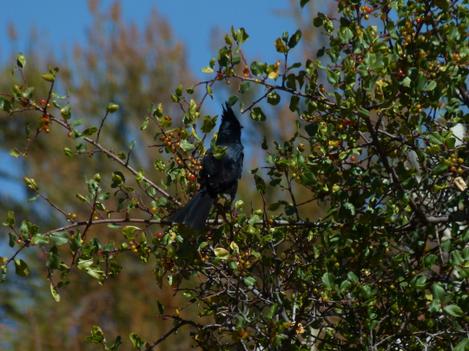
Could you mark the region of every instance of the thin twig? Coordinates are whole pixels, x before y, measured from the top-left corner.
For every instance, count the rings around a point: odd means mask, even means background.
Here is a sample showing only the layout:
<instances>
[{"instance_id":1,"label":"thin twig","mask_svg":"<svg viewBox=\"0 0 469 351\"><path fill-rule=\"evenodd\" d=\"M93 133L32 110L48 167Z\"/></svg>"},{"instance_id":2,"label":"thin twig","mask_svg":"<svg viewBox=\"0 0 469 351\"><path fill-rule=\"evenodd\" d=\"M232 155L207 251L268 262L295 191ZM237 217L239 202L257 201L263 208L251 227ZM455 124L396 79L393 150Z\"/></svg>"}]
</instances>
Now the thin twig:
<instances>
[{"instance_id":1,"label":"thin twig","mask_svg":"<svg viewBox=\"0 0 469 351\"><path fill-rule=\"evenodd\" d=\"M127 169L131 173L136 176L137 176L152 187L158 192L162 195L170 200L179 206L182 204L167 192L157 185L151 180L129 165L117 155L94 140L88 137L83 137L83 140L99 149L99 150L118 163ZM69 126L64 122L51 115L51 120L57 123L68 130L70 130L70 126Z\"/></svg>"},{"instance_id":2,"label":"thin twig","mask_svg":"<svg viewBox=\"0 0 469 351\"><path fill-rule=\"evenodd\" d=\"M99 138L104 125L105 121L107 118L109 114L109 112L107 109L106 112L104 116L101 120L100 125L97 131L97 136L96 134L95 142L97 143L99 142Z\"/></svg>"},{"instance_id":3,"label":"thin twig","mask_svg":"<svg viewBox=\"0 0 469 351\"><path fill-rule=\"evenodd\" d=\"M254 101L247 107L241 112L243 114L248 111L249 111L257 104L261 101L269 94L273 91L273 88L268 88L266 92L260 97Z\"/></svg>"},{"instance_id":4,"label":"thin twig","mask_svg":"<svg viewBox=\"0 0 469 351\"><path fill-rule=\"evenodd\" d=\"M174 333L180 328L185 325L189 324L188 322L184 321L177 321L175 326L157 340L151 344L146 348L146 351L151 351L158 345Z\"/></svg>"}]
</instances>

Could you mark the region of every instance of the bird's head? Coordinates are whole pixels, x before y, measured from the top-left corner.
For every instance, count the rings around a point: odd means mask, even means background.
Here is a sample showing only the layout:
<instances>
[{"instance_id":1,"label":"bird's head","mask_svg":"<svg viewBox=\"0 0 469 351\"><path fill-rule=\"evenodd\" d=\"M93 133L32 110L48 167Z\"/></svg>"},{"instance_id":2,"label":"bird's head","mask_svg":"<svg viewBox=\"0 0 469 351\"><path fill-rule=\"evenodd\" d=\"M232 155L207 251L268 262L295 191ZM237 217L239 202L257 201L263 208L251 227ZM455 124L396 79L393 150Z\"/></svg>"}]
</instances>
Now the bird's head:
<instances>
[{"instance_id":1,"label":"bird's head","mask_svg":"<svg viewBox=\"0 0 469 351\"><path fill-rule=\"evenodd\" d=\"M235 114L231 107L226 103L223 107L222 121L218 133L217 144L229 143L234 142L240 142L241 132L242 127Z\"/></svg>"}]
</instances>

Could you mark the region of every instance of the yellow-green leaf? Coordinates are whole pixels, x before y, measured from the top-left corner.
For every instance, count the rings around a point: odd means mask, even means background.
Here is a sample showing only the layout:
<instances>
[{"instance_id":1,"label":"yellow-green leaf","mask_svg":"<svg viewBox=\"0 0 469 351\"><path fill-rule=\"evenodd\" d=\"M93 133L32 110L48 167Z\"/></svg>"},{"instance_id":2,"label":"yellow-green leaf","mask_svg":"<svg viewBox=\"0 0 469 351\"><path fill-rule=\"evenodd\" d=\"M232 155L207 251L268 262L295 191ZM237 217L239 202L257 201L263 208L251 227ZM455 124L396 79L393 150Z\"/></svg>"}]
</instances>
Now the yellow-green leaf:
<instances>
[{"instance_id":1,"label":"yellow-green leaf","mask_svg":"<svg viewBox=\"0 0 469 351\"><path fill-rule=\"evenodd\" d=\"M225 260L229 258L229 251L224 248L218 247L220 248L216 248L213 250L216 257L220 259Z\"/></svg>"},{"instance_id":2,"label":"yellow-green leaf","mask_svg":"<svg viewBox=\"0 0 469 351\"><path fill-rule=\"evenodd\" d=\"M107 112L109 113L113 113L119 110L119 105L115 103L109 103L107 106Z\"/></svg>"},{"instance_id":3,"label":"yellow-green leaf","mask_svg":"<svg viewBox=\"0 0 469 351\"><path fill-rule=\"evenodd\" d=\"M46 73L42 74L41 78L49 82L54 82L55 80L55 74L48 72L50 73Z\"/></svg>"}]
</instances>

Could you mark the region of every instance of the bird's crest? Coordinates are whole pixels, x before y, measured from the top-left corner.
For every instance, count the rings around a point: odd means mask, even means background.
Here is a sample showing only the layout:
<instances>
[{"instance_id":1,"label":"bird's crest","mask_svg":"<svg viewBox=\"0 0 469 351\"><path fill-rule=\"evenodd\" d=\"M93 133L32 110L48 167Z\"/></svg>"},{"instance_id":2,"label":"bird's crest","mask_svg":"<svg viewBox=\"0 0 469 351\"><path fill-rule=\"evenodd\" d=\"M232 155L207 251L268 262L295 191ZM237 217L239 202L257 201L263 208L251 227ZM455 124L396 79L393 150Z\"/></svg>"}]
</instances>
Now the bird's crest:
<instances>
[{"instance_id":1,"label":"bird's crest","mask_svg":"<svg viewBox=\"0 0 469 351\"><path fill-rule=\"evenodd\" d=\"M230 121L237 122L237 124L241 127L242 127L234 112L231 107L228 103L225 103L223 107L222 121Z\"/></svg>"},{"instance_id":2,"label":"bird's crest","mask_svg":"<svg viewBox=\"0 0 469 351\"><path fill-rule=\"evenodd\" d=\"M218 134L217 144L223 143L236 142L240 142L241 132L242 127L234 112L229 104L225 103L223 107L222 120Z\"/></svg>"}]
</instances>

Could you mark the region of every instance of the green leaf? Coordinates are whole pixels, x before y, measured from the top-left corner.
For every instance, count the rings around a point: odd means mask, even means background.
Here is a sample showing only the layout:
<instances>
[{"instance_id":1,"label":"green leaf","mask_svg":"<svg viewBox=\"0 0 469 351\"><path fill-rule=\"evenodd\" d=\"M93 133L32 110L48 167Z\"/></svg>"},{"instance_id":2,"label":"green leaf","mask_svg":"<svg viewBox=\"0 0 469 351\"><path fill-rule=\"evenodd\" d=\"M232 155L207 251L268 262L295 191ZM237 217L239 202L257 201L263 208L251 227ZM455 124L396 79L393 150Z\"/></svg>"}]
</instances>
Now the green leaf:
<instances>
[{"instance_id":1,"label":"green leaf","mask_svg":"<svg viewBox=\"0 0 469 351\"><path fill-rule=\"evenodd\" d=\"M59 246L67 244L69 241L69 237L67 233L68 232L61 231L63 232L55 232L51 234L49 236L52 243L53 243L57 246Z\"/></svg>"},{"instance_id":2,"label":"green leaf","mask_svg":"<svg viewBox=\"0 0 469 351\"><path fill-rule=\"evenodd\" d=\"M69 156L69 158L73 156L73 152L70 148L66 147L64 147L64 153L68 158Z\"/></svg>"},{"instance_id":3,"label":"green leaf","mask_svg":"<svg viewBox=\"0 0 469 351\"><path fill-rule=\"evenodd\" d=\"M2 110L8 113L9 112L11 111L11 102L3 97L0 96L0 110Z\"/></svg>"},{"instance_id":4,"label":"green leaf","mask_svg":"<svg viewBox=\"0 0 469 351\"><path fill-rule=\"evenodd\" d=\"M17 55L16 59L16 63L19 68L24 68L26 64L26 59L24 55L24 54L21 53Z\"/></svg>"},{"instance_id":5,"label":"green leaf","mask_svg":"<svg viewBox=\"0 0 469 351\"><path fill-rule=\"evenodd\" d=\"M250 276L247 277L246 276L243 280L246 285L246 286L251 287L255 286L256 280L254 277Z\"/></svg>"},{"instance_id":6,"label":"green leaf","mask_svg":"<svg viewBox=\"0 0 469 351\"><path fill-rule=\"evenodd\" d=\"M247 34L246 30L242 27L240 28L234 32L234 36L236 40L239 44L241 44L246 41L249 37L248 32ZM233 29L232 30L233 32Z\"/></svg>"},{"instance_id":7,"label":"green leaf","mask_svg":"<svg viewBox=\"0 0 469 351\"><path fill-rule=\"evenodd\" d=\"M266 72L267 66L265 63L256 61L253 61L250 66L250 69L253 75L259 75Z\"/></svg>"},{"instance_id":8,"label":"green leaf","mask_svg":"<svg viewBox=\"0 0 469 351\"><path fill-rule=\"evenodd\" d=\"M437 175L439 175L445 173L448 169L448 165L443 162L440 162L436 167L432 169L432 174Z\"/></svg>"},{"instance_id":9,"label":"green leaf","mask_svg":"<svg viewBox=\"0 0 469 351\"><path fill-rule=\"evenodd\" d=\"M273 91L267 95L267 100L269 104L273 105L277 105L280 101L280 96L277 92Z\"/></svg>"},{"instance_id":10,"label":"green leaf","mask_svg":"<svg viewBox=\"0 0 469 351\"><path fill-rule=\"evenodd\" d=\"M212 154L216 159L220 159L225 155L227 148L228 147L224 146L213 145L211 149Z\"/></svg>"},{"instance_id":11,"label":"green leaf","mask_svg":"<svg viewBox=\"0 0 469 351\"><path fill-rule=\"evenodd\" d=\"M124 226L122 230L123 235L129 240L133 239L136 231L140 231L142 230L140 227L129 225L125 226Z\"/></svg>"},{"instance_id":12,"label":"green leaf","mask_svg":"<svg viewBox=\"0 0 469 351\"><path fill-rule=\"evenodd\" d=\"M82 133L82 135L86 136L90 136L97 132L98 129L95 127L89 127L91 128L86 128Z\"/></svg>"},{"instance_id":13,"label":"green leaf","mask_svg":"<svg viewBox=\"0 0 469 351\"><path fill-rule=\"evenodd\" d=\"M33 191L37 191L38 190L38 186L35 180L35 179L28 177L24 176L23 179L25 184L29 189Z\"/></svg>"},{"instance_id":14,"label":"green leaf","mask_svg":"<svg viewBox=\"0 0 469 351\"><path fill-rule=\"evenodd\" d=\"M301 39L302 35L301 31L299 30L297 30L290 38L288 42L288 46L290 49L294 48Z\"/></svg>"},{"instance_id":15,"label":"green leaf","mask_svg":"<svg viewBox=\"0 0 469 351\"><path fill-rule=\"evenodd\" d=\"M121 336L116 336L116 337L113 344L110 346L109 347L109 351L117 351L120 347L122 343L122 339Z\"/></svg>"},{"instance_id":16,"label":"green leaf","mask_svg":"<svg viewBox=\"0 0 469 351\"><path fill-rule=\"evenodd\" d=\"M305 126L305 130L308 134L311 137L315 136L318 130L318 124L316 123L312 123Z\"/></svg>"},{"instance_id":17,"label":"green leaf","mask_svg":"<svg viewBox=\"0 0 469 351\"><path fill-rule=\"evenodd\" d=\"M4 223L3 224L4 226L8 226L10 227L14 226L16 221L15 219L15 215L14 211L9 210L7 213L7 217Z\"/></svg>"},{"instance_id":18,"label":"green leaf","mask_svg":"<svg viewBox=\"0 0 469 351\"><path fill-rule=\"evenodd\" d=\"M250 85L251 85L249 81L244 81L246 82L242 82L239 87L239 93L242 94L246 93L250 89Z\"/></svg>"},{"instance_id":19,"label":"green leaf","mask_svg":"<svg viewBox=\"0 0 469 351\"><path fill-rule=\"evenodd\" d=\"M445 291L443 287L438 283L434 283L432 286L432 289L434 298L435 298L441 301L444 297L445 295Z\"/></svg>"},{"instance_id":20,"label":"green leaf","mask_svg":"<svg viewBox=\"0 0 469 351\"><path fill-rule=\"evenodd\" d=\"M270 321L278 311L278 304L276 303L274 303L267 311L265 315Z\"/></svg>"},{"instance_id":21,"label":"green leaf","mask_svg":"<svg viewBox=\"0 0 469 351\"><path fill-rule=\"evenodd\" d=\"M237 54L236 54L232 56L232 65L236 65L240 63L241 61L241 56Z\"/></svg>"},{"instance_id":22,"label":"green leaf","mask_svg":"<svg viewBox=\"0 0 469 351\"><path fill-rule=\"evenodd\" d=\"M405 77L401 82L400 84L405 87L410 87L411 83L411 81L410 77Z\"/></svg>"},{"instance_id":23,"label":"green leaf","mask_svg":"<svg viewBox=\"0 0 469 351\"><path fill-rule=\"evenodd\" d=\"M323 25L324 24L325 16L323 13L319 12L318 11L318 16L313 19L313 24L315 27L319 27Z\"/></svg>"},{"instance_id":24,"label":"green leaf","mask_svg":"<svg viewBox=\"0 0 469 351\"><path fill-rule=\"evenodd\" d=\"M130 332L129 338L134 348L139 350L143 347L145 343L144 342L141 338L141 337L136 334L137 333L132 332L131 334Z\"/></svg>"},{"instance_id":25,"label":"green leaf","mask_svg":"<svg viewBox=\"0 0 469 351\"><path fill-rule=\"evenodd\" d=\"M21 259L15 259L14 261L16 274L23 277L29 276L30 272L29 268L25 261Z\"/></svg>"},{"instance_id":26,"label":"green leaf","mask_svg":"<svg viewBox=\"0 0 469 351\"><path fill-rule=\"evenodd\" d=\"M60 302L61 297L60 296L56 289L51 282L50 287L50 291L53 298L56 302Z\"/></svg>"},{"instance_id":27,"label":"green leaf","mask_svg":"<svg viewBox=\"0 0 469 351\"><path fill-rule=\"evenodd\" d=\"M46 81L50 82L54 82L55 80L55 74L54 74L50 72L46 73L45 73L41 75L42 79L44 79Z\"/></svg>"},{"instance_id":28,"label":"green leaf","mask_svg":"<svg viewBox=\"0 0 469 351\"><path fill-rule=\"evenodd\" d=\"M427 278L425 275L421 275L416 278L418 279L415 279L415 287L421 289L425 288L426 284Z\"/></svg>"},{"instance_id":29,"label":"green leaf","mask_svg":"<svg viewBox=\"0 0 469 351\"><path fill-rule=\"evenodd\" d=\"M79 259L77 266L77 268L84 271L89 275L94 278L98 280L102 280L104 277L104 273L99 267L95 266L92 258L88 259Z\"/></svg>"},{"instance_id":30,"label":"green leaf","mask_svg":"<svg viewBox=\"0 0 469 351\"><path fill-rule=\"evenodd\" d=\"M300 6L303 7L310 1L308 0L300 0Z\"/></svg>"},{"instance_id":31,"label":"green leaf","mask_svg":"<svg viewBox=\"0 0 469 351\"><path fill-rule=\"evenodd\" d=\"M216 257L222 260L224 260L228 259L230 255L228 250L224 248L220 247L213 249L214 253Z\"/></svg>"},{"instance_id":32,"label":"green leaf","mask_svg":"<svg viewBox=\"0 0 469 351\"><path fill-rule=\"evenodd\" d=\"M24 154L17 149L16 148L11 150L10 149L9 155L15 158L17 158L24 155Z\"/></svg>"},{"instance_id":33,"label":"green leaf","mask_svg":"<svg viewBox=\"0 0 469 351\"><path fill-rule=\"evenodd\" d=\"M229 106L234 106L238 100L238 97L234 95L230 96L227 102Z\"/></svg>"},{"instance_id":34,"label":"green leaf","mask_svg":"<svg viewBox=\"0 0 469 351\"><path fill-rule=\"evenodd\" d=\"M339 32L339 37L342 43L349 43L353 37L353 33L350 29L349 27L342 27Z\"/></svg>"},{"instance_id":35,"label":"green leaf","mask_svg":"<svg viewBox=\"0 0 469 351\"><path fill-rule=\"evenodd\" d=\"M180 146L183 151L187 152L192 150L196 147L194 145L189 142L185 139L184 139L180 142Z\"/></svg>"},{"instance_id":36,"label":"green leaf","mask_svg":"<svg viewBox=\"0 0 469 351\"><path fill-rule=\"evenodd\" d=\"M331 273L327 272L325 273L324 273L321 279L324 284L325 287L330 289L334 286L334 282L335 278L334 277Z\"/></svg>"},{"instance_id":37,"label":"green leaf","mask_svg":"<svg viewBox=\"0 0 469 351\"><path fill-rule=\"evenodd\" d=\"M347 277L351 282L356 283L360 280L359 279L357 275L353 272L349 272L347 275Z\"/></svg>"},{"instance_id":38,"label":"green leaf","mask_svg":"<svg viewBox=\"0 0 469 351\"><path fill-rule=\"evenodd\" d=\"M346 202L343 204L343 208L347 210L352 216L354 216L356 212L355 211L355 207L352 203L348 202Z\"/></svg>"},{"instance_id":39,"label":"green leaf","mask_svg":"<svg viewBox=\"0 0 469 351\"><path fill-rule=\"evenodd\" d=\"M251 118L256 121L263 121L267 118L266 117L264 113L261 108L256 106L251 110L250 115Z\"/></svg>"},{"instance_id":40,"label":"green leaf","mask_svg":"<svg viewBox=\"0 0 469 351\"><path fill-rule=\"evenodd\" d=\"M469 347L469 339L467 338L463 338L453 349L452 351L466 351Z\"/></svg>"},{"instance_id":41,"label":"green leaf","mask_svg":"<svg viewBox=\"0 0 469 351\"><path fill-rule=\"evenodd\" d=\"M15 244L17 237L15 234L10 232L11 233L8 233L9 238L8 243L11 248L12 248L16 245Z\"/></svg>"},{"instance_id":42,"label":"green leaf","mask_svg":"<svg viewBox=\"0 0 469 351\"><path fill-rule=\"evenodd\" d=\"M330 84L334 85L338 83L340 79L340 71L336 71L328 70L327 73L327 79Z\"/></svg>"},{"instance_id":43,"label":"green leaf","mask_svg":"<svg viewBox=\"0 0 469 351\"><path fill-rule=\"evenodd\" d=\"M45 245L49 243L49 237L48 237L43 234L38 234L40 233L36 234L32 237L31 242L32 245Z\"/></svg>"},{"instance_id":44,"label":"green leaf","mask_svg":"<svg viewBox=\"0 0 469 351\"><path fill-rule=\"evenodd\" d=\"M425 91L431 91L435 89L437 85L436 81L432 80L430 81L428 81L425 85L423 89Z\"/></svg>"},{"instance_id":45,"label":"green leaf","mask_svg":"<svg viewBox=\"0 0 469 351\"><path fill-rule=\"evenodd\" d=\"M289 106L290 111L294 112L297 111L298 107L299 101L300 100L298 96L292 94Z\"/></svg>"},{"instance_id":46,"label":"green leaf","mask_svg":"<svg viewBox=\"0 0 469 351\"><path fill-rule=\"evenodd\" d=\"M454 317L462 317L464 316L464 312L463 311L458 305L454 304L452 304L445 306L443 309L445 312Z\"/></svg>"},{"instance_id":47,"label":"green leaf","mask_svg":"<svg viewBox=\"0 0 469 351\"><path fill-rule=\"evenodd\" d=\"M125 177L122 172L118 171L114 171L112 175L112 180L111 187L114 188L115 188L125 183Z\"/></svg>"},{"instance_id":48,"label":"green leaf","mask_svg":"<svg viewBox=\"0 0 469 351\"><path fill-rule=\"evenodd\" d=\"M61 116L66 120L70 118L71 114L71 106L69 105L67 105L60 109Z\"/></svg>"},{"instance_id":49,"label":"green leaf","mask_svg":"<svg viewBox=\"0 0 469 351\"><path fill-rule=\"evenodd\" d=\"M32 96L32 94L35 89L34 87L29 87L25 89L24 89L22 93L22 97L27 98L31 98Z\"/></svg>"},{"instance_id":50,"label":"green leaf","mask_svg":"<svg viewBox=\"0 0 469 351\"><path fill-rule=\"evenodd\" d=\"M277 52L282 53L287 53L289 49L285 43L282 38L277 38L275 42L275 47L277 51Z\"/></svg>"},{"instance_id":51,"label":"green leaf","mask_svg":"<svg viewBox=\"0 0 469 351\"><path fill-rule=\"evenodd\" d=\"M119 110L119 105L115 103L109 103L107 106L106 111L109 113L113 113Z\"/></svg>"},{"instance_id":52,"label":"green leaf","mask_svg":"<svg viewBox=\"0 0 469 351\"><path fill-rule=\"evenodd\" d=\"M216 118L213 118L209 116L205 116L203 122L201 129L204 133L208 133L211 131L212 131L216 124Z\"/></svg>"},{"instance_id":53,"label":"green leaf","mask_svg":"<svg viewBox=\"0 0 469 351\"><path fill-rule=\"evenodd\" d=\"M177 97L181 97L182 95L183 88L182 84L180 84L176 87L175 94Z\"/></svg>"},{"instance_id":54,"label":"green leaf","mask_svg":"<svg viewBox=\"0 0 469 351\"><path fill-rule=\"evenodd\" d=\"M105 342L104 334L102 330L99 326L95 325L93 325L91 331L91 335L89 336L87 336L86 341L91 343L98 344Z\"/></svg>"},{"instance_id":55,"label":"green leaf","mask_svg":"<svg viewBox=\"0 0 469 351\"><path fill-rule=\"evenodd\" d=\"M76 194L76 196L75 194L76 198L83 202L88 202L88 200L84 195L80 194Z\"/></svg>"},{"instance_id":56,"label":"green leaf","mask_svg":"<svg viewBox=\"0 0 469 351\"><path fill-rule=\"evenodd\" d=\"M260 193L265 193L266 189L266 185L264 180L263 179L263 178L256 174L254 174L254 177L256 188Z\"/></svg>"},{"instance_id":57,"label":"green leaf","mask_svg":"<svg viewBox=\"0 0 469 351\"><path fill-rule=\"evenodd\" d=\"M210 74L214 72L213 68L209 66L205 66L207 67L202 68L202 72L208 74Z\"/></svg>"},{"instance_id":58,"label":"green leaf","mask_svg":"<svg viewBox=\"0 0 469 351\"><path fill-rule=\"evenodd\" d=\"M232 241L230 244L230 249L236 254L240 253L239 252L239 247L235 241Z\"/></svg>"},{"instance_id":59,"label":"green leaf","mask_svg":"<svg viewBox=\"0 0 469 351\"><path fill-rule=\"evenodd\" d=\"M352 284L349 280L345 280L340 284L340 288L339 286L341 292L345 292L349 291L352 285Z\"/></svg>"}]
</instances>

